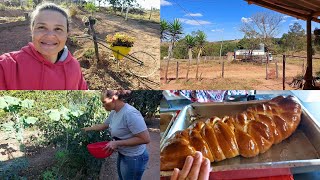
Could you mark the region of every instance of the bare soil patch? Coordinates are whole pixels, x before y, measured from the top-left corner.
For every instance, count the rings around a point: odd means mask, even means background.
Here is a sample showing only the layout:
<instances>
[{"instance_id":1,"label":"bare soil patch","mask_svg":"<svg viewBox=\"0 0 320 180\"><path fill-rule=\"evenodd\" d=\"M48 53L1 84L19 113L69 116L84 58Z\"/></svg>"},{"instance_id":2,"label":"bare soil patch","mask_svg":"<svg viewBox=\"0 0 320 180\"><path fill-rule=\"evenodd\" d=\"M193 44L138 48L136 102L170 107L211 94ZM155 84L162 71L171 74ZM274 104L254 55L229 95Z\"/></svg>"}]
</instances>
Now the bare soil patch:
<instances>
[{"instance_id":1,"label":"bare soil patch","mask_svg":"<svg viewBox=\"0 0 320 180\"><path fill-rule=\"evenodd\" d=\"M165 73L166 61L161 61L161 88L164 89L250 89L273 90L278 90L282 89L282 63L278 63L278 78L276 78L276 68L275 63L269 63L268 69L271 76L266 81L266 75L265 64L247 63L236 63L226 62L224 66L224 78L221 77L222 71L222 64L216 61L201 62L199 65L199 81L196 80L196 64L194 61L190 67L189 76L190 80L186 81L187 65L187 60L179 61L179 67L178 80L176 80L176 62L170 62L168 74L169 83L166 84L164 80ZM301 72L301 66L292 64L286 64L286 89L294 89L289 86L293 78Z\"/></svg>"}]
</instances>

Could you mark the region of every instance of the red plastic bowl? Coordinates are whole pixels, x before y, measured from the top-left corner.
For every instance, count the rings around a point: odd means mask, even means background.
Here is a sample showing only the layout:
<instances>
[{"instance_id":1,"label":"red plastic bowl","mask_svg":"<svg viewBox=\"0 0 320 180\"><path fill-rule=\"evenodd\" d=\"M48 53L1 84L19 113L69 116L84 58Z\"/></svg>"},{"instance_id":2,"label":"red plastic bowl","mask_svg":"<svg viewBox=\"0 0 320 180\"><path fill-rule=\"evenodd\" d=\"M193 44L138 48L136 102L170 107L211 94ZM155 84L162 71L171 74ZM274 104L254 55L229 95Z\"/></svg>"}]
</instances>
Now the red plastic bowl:
<instances>
[{"instance_id":1,"label":"red plastic bowl","mask_svg":"<svg viewBox=\"0 0 320 180\"><path fill-rule=\"evenodd\" d=\"M92 155L96 158L104 158L108 157L113 153L108 153L104 150L102 149L110 142L108 141L103 141L105 142L100 142L89 144L88 143L87 148L91 155Z\"/></svg>"}]
</instances>

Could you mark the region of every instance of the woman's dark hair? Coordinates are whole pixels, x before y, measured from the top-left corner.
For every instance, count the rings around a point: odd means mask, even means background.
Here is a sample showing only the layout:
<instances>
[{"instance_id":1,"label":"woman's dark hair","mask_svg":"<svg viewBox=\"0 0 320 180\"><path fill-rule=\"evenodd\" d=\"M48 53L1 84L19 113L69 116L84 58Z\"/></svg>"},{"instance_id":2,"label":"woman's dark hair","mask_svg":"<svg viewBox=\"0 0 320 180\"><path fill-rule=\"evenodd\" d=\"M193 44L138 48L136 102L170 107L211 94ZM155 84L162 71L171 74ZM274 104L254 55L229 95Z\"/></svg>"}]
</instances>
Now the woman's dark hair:
<instances>
[{"instance_id":1,"label":"woman's dark hair","mask_svg":"<svg viewBox=\"0 0 320 180\"><path fill-rule=\"evenodd\" d=\"M39 13L41 11L48 10L58 12L60 13L66 18L67 22L67 32L69 32L69 20L68 11L53 3L49 3L45 2L46 3L43 3L37 6L36 9L32 12L31 17L30 25L31 29L31 31L34 25L35 18Z\"/></svg>"},{"instance_id":2,"label":"woman's dark hair","mask_svg":"<svg viewBox=\"0 0 320 180\"><path fill-rule=\"evenodd\" d=\"M101 93L101 94L104 98L108 97L106 98L113 98L111 97L115 95L118 96L119 101L120 100L124 100L128 97L130 96L131 92L130 90L103 90Z\"/></svg>"}]
</instances>

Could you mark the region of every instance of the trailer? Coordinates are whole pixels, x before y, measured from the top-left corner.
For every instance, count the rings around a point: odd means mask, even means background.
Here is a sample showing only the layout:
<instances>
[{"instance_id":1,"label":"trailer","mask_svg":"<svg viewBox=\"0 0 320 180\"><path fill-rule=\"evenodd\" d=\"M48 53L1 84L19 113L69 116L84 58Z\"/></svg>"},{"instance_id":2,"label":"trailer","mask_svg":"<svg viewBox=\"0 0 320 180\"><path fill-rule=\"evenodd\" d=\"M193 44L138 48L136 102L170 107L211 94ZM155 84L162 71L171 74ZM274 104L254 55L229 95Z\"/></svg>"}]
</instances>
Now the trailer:
<instances>
[{"instance_id":1,"label":"trailer","mask_svg":"<svg viewBox=\"0 0 320 180\"><path fill-rule=\"evenodd\" d=\"M243 49L241 50L235 50L234 54L234 58L235 60L248 61L255 61L266 62L267 60L267 53L269 57L269 61L271 61L273 60L272 53L268 53L263 50L247 50Z\"/></svg>"}]
</instances>

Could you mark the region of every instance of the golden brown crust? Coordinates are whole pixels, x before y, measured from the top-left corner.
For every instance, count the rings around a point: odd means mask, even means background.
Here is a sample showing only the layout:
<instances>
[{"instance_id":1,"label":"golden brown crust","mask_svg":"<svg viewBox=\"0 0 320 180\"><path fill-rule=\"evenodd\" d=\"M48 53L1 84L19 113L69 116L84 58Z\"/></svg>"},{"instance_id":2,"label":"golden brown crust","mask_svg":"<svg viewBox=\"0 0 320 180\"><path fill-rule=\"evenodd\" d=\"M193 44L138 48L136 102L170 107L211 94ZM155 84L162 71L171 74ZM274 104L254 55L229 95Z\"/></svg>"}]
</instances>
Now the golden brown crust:
<instances>
[{"instance_id":1,"label":"golden brown crust","mask_svg":"<svg viewBox=\"0 0 320 180\"><path fill-rule=\"evenodd\" d=\"M211 162L215 161L219 161L240 155L244 157L252 157L265 152L274 144L279 143L290 136L296 129L300 122L301 112L301 107L295 100L293 96L284 97L279 96L266 103L259 104L248 108L246 111L233 116L226 116L222 118L212 117L204 122L200 121L194 124L187 129L175 133L165 144L161 150L160 158L161 164L160 170L171 170L176 167L182 169L185 158L189 155L193 156L196 151L201 151L204 157L208 158Z\"/></svg>"}]
</instances>

